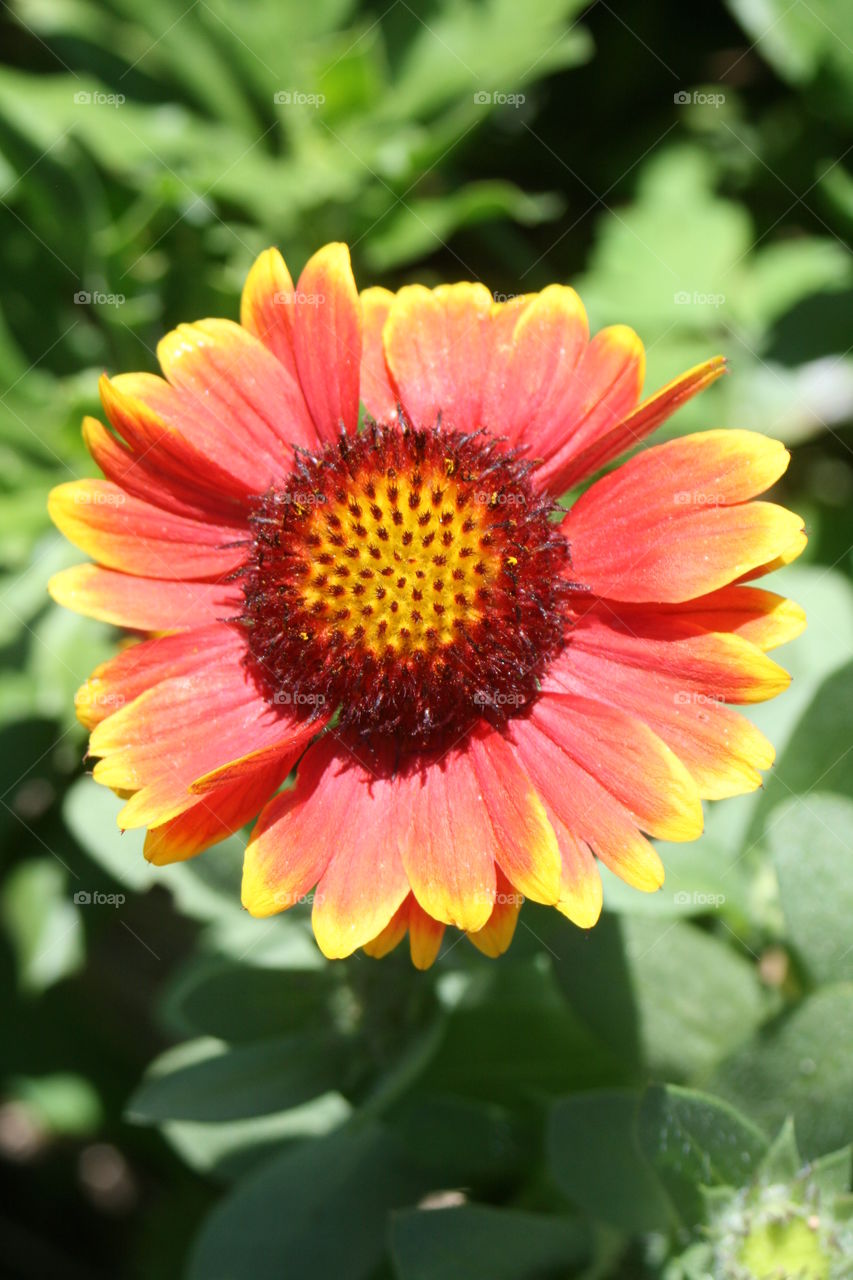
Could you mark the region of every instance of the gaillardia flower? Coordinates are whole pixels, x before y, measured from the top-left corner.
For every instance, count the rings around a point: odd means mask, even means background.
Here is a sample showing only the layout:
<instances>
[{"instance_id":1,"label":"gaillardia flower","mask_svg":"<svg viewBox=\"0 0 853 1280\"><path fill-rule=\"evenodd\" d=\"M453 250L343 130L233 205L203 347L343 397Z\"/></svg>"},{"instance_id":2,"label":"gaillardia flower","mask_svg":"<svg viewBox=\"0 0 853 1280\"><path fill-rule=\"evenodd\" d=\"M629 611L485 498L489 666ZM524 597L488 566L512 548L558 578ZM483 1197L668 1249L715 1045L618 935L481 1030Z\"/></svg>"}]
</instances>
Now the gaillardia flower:
<instances>
[{"instance_id":1,"label":"gaillardia flower","mask_svg":"<svg viewBox=\"0 0 853 1280\"><path fill-rule=\"evenodd\" d=\"M639 442L724 369L712 358L641 402L644 348L629 327L607 327L591 339L581 300L566 286L496 304L481 283L356 292L346 247L333 243L310 259L295 288L279 253L263 252L245 284L240 325L219 318L177 327L158 348L164 379L144 372L102 379L101 395L111 430L87 418L84 437L104 477L58 486L49 507L62 532L96 561L59 573L50 590L65 605L146 636L97 669L78 695L78 715L90 729L95 778L124 798L120 827L147 827L146 857L158 864L189 858L259 815L245 853L243 903L254 916L278 912L312 894L315 935L325 955L384 954L408 932L415 964L431 964L449 923L491 956L508 947L522 897L553 905L582 928L599 918L602 894L596 859L641 891L663 883L661 860L646 837L688 841L702 832L702 802L757 788L774 752L757 728L726 705L766 700L786 687L789 677L764 652L797 634L804 621L796 605L747 583L799 554L805 542L801 520L777 505L752 500L781 476L789 457L780 443L743 430L714 430L648 448L593 483L566 513L555 501Z\"/></svg>"}]
</instances>

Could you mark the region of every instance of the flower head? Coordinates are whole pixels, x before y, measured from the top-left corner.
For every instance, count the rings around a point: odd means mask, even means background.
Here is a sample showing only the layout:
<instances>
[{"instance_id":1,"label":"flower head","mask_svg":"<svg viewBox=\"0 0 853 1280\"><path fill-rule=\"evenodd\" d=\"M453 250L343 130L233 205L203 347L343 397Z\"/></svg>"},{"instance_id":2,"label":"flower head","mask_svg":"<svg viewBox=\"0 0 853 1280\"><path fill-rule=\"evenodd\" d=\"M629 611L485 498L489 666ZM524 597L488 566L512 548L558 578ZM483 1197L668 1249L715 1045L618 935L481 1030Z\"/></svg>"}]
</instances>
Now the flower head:
<instances>
[{"instance_id":1,"label":"flower head","mask_svg":"<svg viewBox=\"0 0 853 1280\"><path fill-rule=\"evenodd\" d=\"M708 360L641 402L644 350L632 330L616 325L590 338L583 306L573 290L559 286L497 304L481 284L356 292L346 248L335 243L311 258L295 287L278 252L269 249L253 266L244 291L241 326L221 319L180 326L159 345L164 378L142 373L102 379L101 395L111 430L87 418L84 436L105 478L62 485L51 496L51 514L67 536L97 561L58 574L50 588L61 603L147 636L98 669L78 694L78 714L90 730L95 777L124 797L119 824L147 827L146 856L158 864L191 857L260 814L246 851L242 900L251 913L266 916L312 895L314 931L325 954L386 953L408 930L415 964L432 963L446 925L455 925L489 956L508 947L523 896L554 905L582 928L594 925L602 905L597 859L642 891L660 887L664 870L647 836L689 841L702 831L702 801L755 789L774 752L759 731L727 705L768 699L786 687L788 675L765 654L804 625L796 605L747 583L802 551L801 520L779 506L754 500L783 473L789 456L779 443L746 431L710 431L646 449L591 485L567 512L557 499L644 439L678 406L723 373L723 359Z\"/></svg>"}]
</instances>

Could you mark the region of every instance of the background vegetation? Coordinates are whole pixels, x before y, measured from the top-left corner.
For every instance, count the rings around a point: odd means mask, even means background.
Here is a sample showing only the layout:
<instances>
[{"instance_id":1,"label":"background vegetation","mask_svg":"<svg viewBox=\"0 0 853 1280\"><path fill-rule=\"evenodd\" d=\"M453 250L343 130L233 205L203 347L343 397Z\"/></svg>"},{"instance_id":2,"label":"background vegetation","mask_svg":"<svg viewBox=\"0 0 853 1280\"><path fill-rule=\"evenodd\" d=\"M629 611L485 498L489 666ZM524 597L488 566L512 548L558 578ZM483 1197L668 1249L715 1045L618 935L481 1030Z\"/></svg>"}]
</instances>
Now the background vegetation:
<instances>
[{"instance_id":1,"label":"background vegetation","mask_svg":"<svg viewBox=\"0 0 853 1280\"><path fill-rule=\"evenodd\" d=\"M843 1148L853 1136L853 768L853 467L853 146L853 9L823 0L732 0L703 6L572 0L380 0L16 0L0 19L0 644L0 924L5 1054L0 1069L0 1250L8 1277L228 1280L436 1280L757 1275L719 1270L702 1233L746 1183L790 1179L800 1163ZM668 885L649 899L607 881L607 914L590 935L527 905L511 953L498 964L451 940L429 976L414 974L406 956L325 965L299 913L260 924L239 910L239 838L193 862L161 870L146 865L136 833L117 835L114 798L83 776L84 735L72 716L72 691L117 642L113 632L49 606L45 579L79 557L47 525L44 496L53 483L93 471L78 434L101 372L154 368L157 337L184 318L236 314L240 285L256 252L275 242L295 268L328 238L349 241L360 284L480 277L500 294L571 281L583 295L595 327L624 320L647 342L649 388L717 350L731 357L732 374L679 414L671 430L744 425L784 438L795 455L781 498L806 516L811 546L778 585L808 608L810 629L782 658L796 676L791 692L755 714L780 756L764 792L712 808L698 845L663 849ZM849 1154L822 1168L820 1213L849 1188ZM793 1116L800 1156L787 1135L765 1156L786 1116Z\"/></svg>"}]
</instances>

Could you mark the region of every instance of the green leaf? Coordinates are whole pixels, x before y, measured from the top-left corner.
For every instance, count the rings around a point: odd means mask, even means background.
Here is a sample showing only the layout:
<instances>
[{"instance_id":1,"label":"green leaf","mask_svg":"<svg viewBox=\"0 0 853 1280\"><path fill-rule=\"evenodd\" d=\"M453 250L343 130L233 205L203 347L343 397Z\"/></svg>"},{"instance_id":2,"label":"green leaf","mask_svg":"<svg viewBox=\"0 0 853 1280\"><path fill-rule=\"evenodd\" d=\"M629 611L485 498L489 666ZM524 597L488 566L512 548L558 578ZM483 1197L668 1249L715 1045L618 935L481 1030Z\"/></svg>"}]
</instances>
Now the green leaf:
<instances>
[{"instance_id":1,"label":"green leaf","mask_svg":"<svg viewBox=\"0 0 853 1280\"><path fill-rule=\"evenodd\" d=\"M165 1015L185 1033L207 1035L231 1042L255 1040L305 1029L328 1027L333 1013L329 1006L335 994L342 995L341 974L331 966L307 970L258 968L216 960L202 959L190 968L170 989L165 1006Z\"/></svg>"},{"instance_id":2,"label":"green leaf","mask_svg":"<svg viewBox=\"0 0 853 1280\"><path fill-rule=\"evenodd\" d=\"M588 936L567 926L550 937L556 974L574 1007L609 1045L634 1067L684 1079L704 1071L741 1041L759 1023L765 1011L764 997L755 968L723 941L684 921L625 916L604 918Z\"/></svg>"},{"instance_id":3,"label":"green leaf","mask_svg":"<svg viewBox=\"0 0 853 1280\"><path fill-rule=\"evenodd\" d=\"M191 1168L229 1180L244 1176L270 1155L272 1149L300 1139L320 1137L343 1125L352 1115L352 1106L339 1093L331 1092L278 1114L259 1116L244 1120L206 1122L188 1121L165 1121L161 1131L179 1155Z\"/></svg>"},{"instance_id":4,"label":"green leaf","mask_svg":"<svg viewBox=\"0 0 853 1280\"><path fill-rule=\"evenodd\" d=\"M394 1216L391 1234L391 1246L397 1280L467 1280L476 1275L488 1276L490 1280L564 1280L570 1269L582 1265L586 1258L588 1246L584 1233L576 1224L568 1220L525 1212L471 1205L454 1208L404 1211Z\"/></svg>"},{"instance_id":5,"label":"green leaf","mask_svg":"<svg viewBox=\"0 0 853 1280\"><path fill-rule=\"evenodd\" d=\"M838 1149L847 1143L853 1130L853 1060L849 1048L853 1040L853 984L843 983L821 988L787 1013L775 1019L716 1069L711 1079L711 1087L745 1111L768 1131L777 1131L789 1114L793 1117L801 1153L808 1158Z\"/></svg>"},{"instance_id":6,"label":"green leaf","mask_svg":"<svg viewBox=\"0 0 853 1280\"><path fill-rule=\"evenodd\" d=\"M79 969L85 959L85 945L79 914L70 898L67 873L57 860L46 857L35 857L13 869L4 883L0 903L0 913L16 954L18 982L25 991L40 991Z\"/></svg>"},{"instance_id":7,"label":"green leaf","mask_svg":"<svg viewBox=\"0 0 853 1280\"><path fill-rule=\"evenodd\" d=\"M303 1144L270 1160L228 1195L206 1220L189 1261L188 1280L281 1280L283 1274L294 1280L362 1280L373 1272L383 1256L389 1211L418 1197L423 1185L406 1164L396 1143L381 1129L371 1126L351 1129Z\"/></svg>"},{"instance_id":8,"label":"green leaf","mask_svg":"<svg viewBox=\"0 0 853 1280\"><path fill-rule=\"evenodd\" d=\"M168 1051L152 1064L145 1078L128 1103L128 1118L143 1123L157 1123L164 1120L221 1121L244 1119L288 1109L337 1088L351 1073L351 1052L346 1040L331 1033L304 1033L231 1049L214 1040L194 1040Z\"/></svg>"},{"instance_id":9,"label":"green leaf","mask_svg":"<svg viewBox=\"0 0 853 1280\"><path fill-rule=\"evenodd\" d=\"M853 979L853 946L851 942L851 921L853 917L853 860L850 849L850 834L853 830L853 800L812 792L776 807L768 818L768 840L777 870L788 939L796 951L807 974L818 983Z\"/></svg>"},{"instance_id":10,"label":"green leaf","mask_svg":"<svg viewBox=\"0 0 853 1280\"><path fill-rule=\"evenodd\" d=\"M604 1090L580 1094L560 1101L552 1108L547 1129L547 1144L549 1167L564 1194L594 1219L610 1223L630 1233L666 1228L671 1222L671 1210L654 1173L640 1153L635 1136L635 1126L639 1097L636 1093L620 1090Z\"/></svg>"},{"instance_id":11,"label":"green leaf","mask_svg":"<svg viewBox=\"0 0 853 1280\"><path fill-rule=\"evenodd\" d=\"M723 1101L710 1095L674 1086L651 1086L643 1096L638 1119L638 1141L644 1156L656 1170L686 1225L692 1227L701 1220L705 1208L699 1187L739 1187L749 1180L767 1149L766 1141L758 1128Z\"/></svg>"}]
</instances>

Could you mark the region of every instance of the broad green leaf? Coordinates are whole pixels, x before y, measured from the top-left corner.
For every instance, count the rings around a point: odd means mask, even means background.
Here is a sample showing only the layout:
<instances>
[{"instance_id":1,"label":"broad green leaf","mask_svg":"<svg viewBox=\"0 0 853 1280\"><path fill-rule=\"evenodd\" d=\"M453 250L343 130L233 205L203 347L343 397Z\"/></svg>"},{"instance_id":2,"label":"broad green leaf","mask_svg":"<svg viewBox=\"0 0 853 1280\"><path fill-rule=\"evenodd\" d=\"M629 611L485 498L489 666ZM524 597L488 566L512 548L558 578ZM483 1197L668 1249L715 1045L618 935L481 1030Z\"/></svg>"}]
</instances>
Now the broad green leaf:
<instances>
[{"instance_id":1,"label":"broad green leaf","mask_svg":"<svg viewBox=\"0 0 853 1280\"><path fill-rule=\"evenodd\" d=\"M456 1208L410 1210L395 1214L391 1232L391 1247L397 1280L468 1280L475 1275L489 1276L489 1280L564 1280L570 1269L582 1264L587 1256L588 1243L582 1230L571 1220L514 1210L468 1205Z\"/></svg>"},{"instance_id":2,"label":"broad green leaf","mask_svg":"<svg viewBox=\"0 0 853 1280\"><path fill-rule=\"evenodd\" d=\"M194 1248L187 1275L191 1280L280 1280L284 1274L293 1280L367 1280L382 1259L390 1211L417 1199L424 1186L404 1160L399 1147L381 1128L364 1126L303 1143L264 1164L220 1203L206 1221Z\"/></svg>"},{"instance_id":3,"label":"broad green leaf","mask_svg":"<svg viewBox=\"0 0 853 1280\"><path fill-rule=\"evenodd\" d=\"M728 1104L710 1095L672 1086L651 1086L643 1097L638 1118L638 1137L640 1148L648 1161L657 1171L665 1187L687 1226L700 1222L704 1205L698 1188L721 1186L739 1187L748 1181L767 1149L766 1140L754 1124Z\"/></svg>"},{"instance_id":4,"label":"broad green leaf","mask_svg":"<svg viewBox=\"0 0 853 1280\"><path fill-rule=\"evenodd\" d=\"M768 839L777 871L788 936L807 974L817 983L853 979L853 944L851 940L851 921L853 917L853 854L850 841L853 830L853 800L810 791L802 797L787 801L772 812L768 820Z\"/></svg>"},{"instance_id":5,"label":"broad green leaf","mask_svg":"<svg viewBox=\"0 0 853 1280\"><path fill-rule=\"evenodd\" d=\"M800 1150L807 1159L846 1146L853 1131L853 1059L849 1050L853 1039L853 984L841 983L821 988L768 1025L717 1068L710 1080L710 1086L749 1114L768 1131L775 1132L789 1114L794 1120Z\"/></svg>"},{"instance_id":6,"label":"broad green leaf","mask_svg":"<svg viewBox=\"0 0 853 1280\"><path fill-rule=\"evenodd\" d=\"M622 1090L595 1090L561 1100L553 1106L549 1119L547 1137L548 1162L554 1177L564 1194L593 1219L612 1224L630 1233L665 1228L671 1223L671 1210L653 1171L641 1154L636 1141L635 1127L639 1098L638 1094Z\"/></svg>"},{"instance_id":7,"label":"broad green leaf","mask_svg":"<svg viewBox=\"0 0 853 1280\"><path fill-rule=\"evenodd\" d=\"M353 1073L353 1047L344 1038L331 1033L304 1033L233 1048L211 1039L190 1041L158 1057L127 1105L128 1118L141 1123L156 1123L167 1119L206 1122L241 1120L289 1109L340 1087Z\"/></svg>"}]
</instances>

